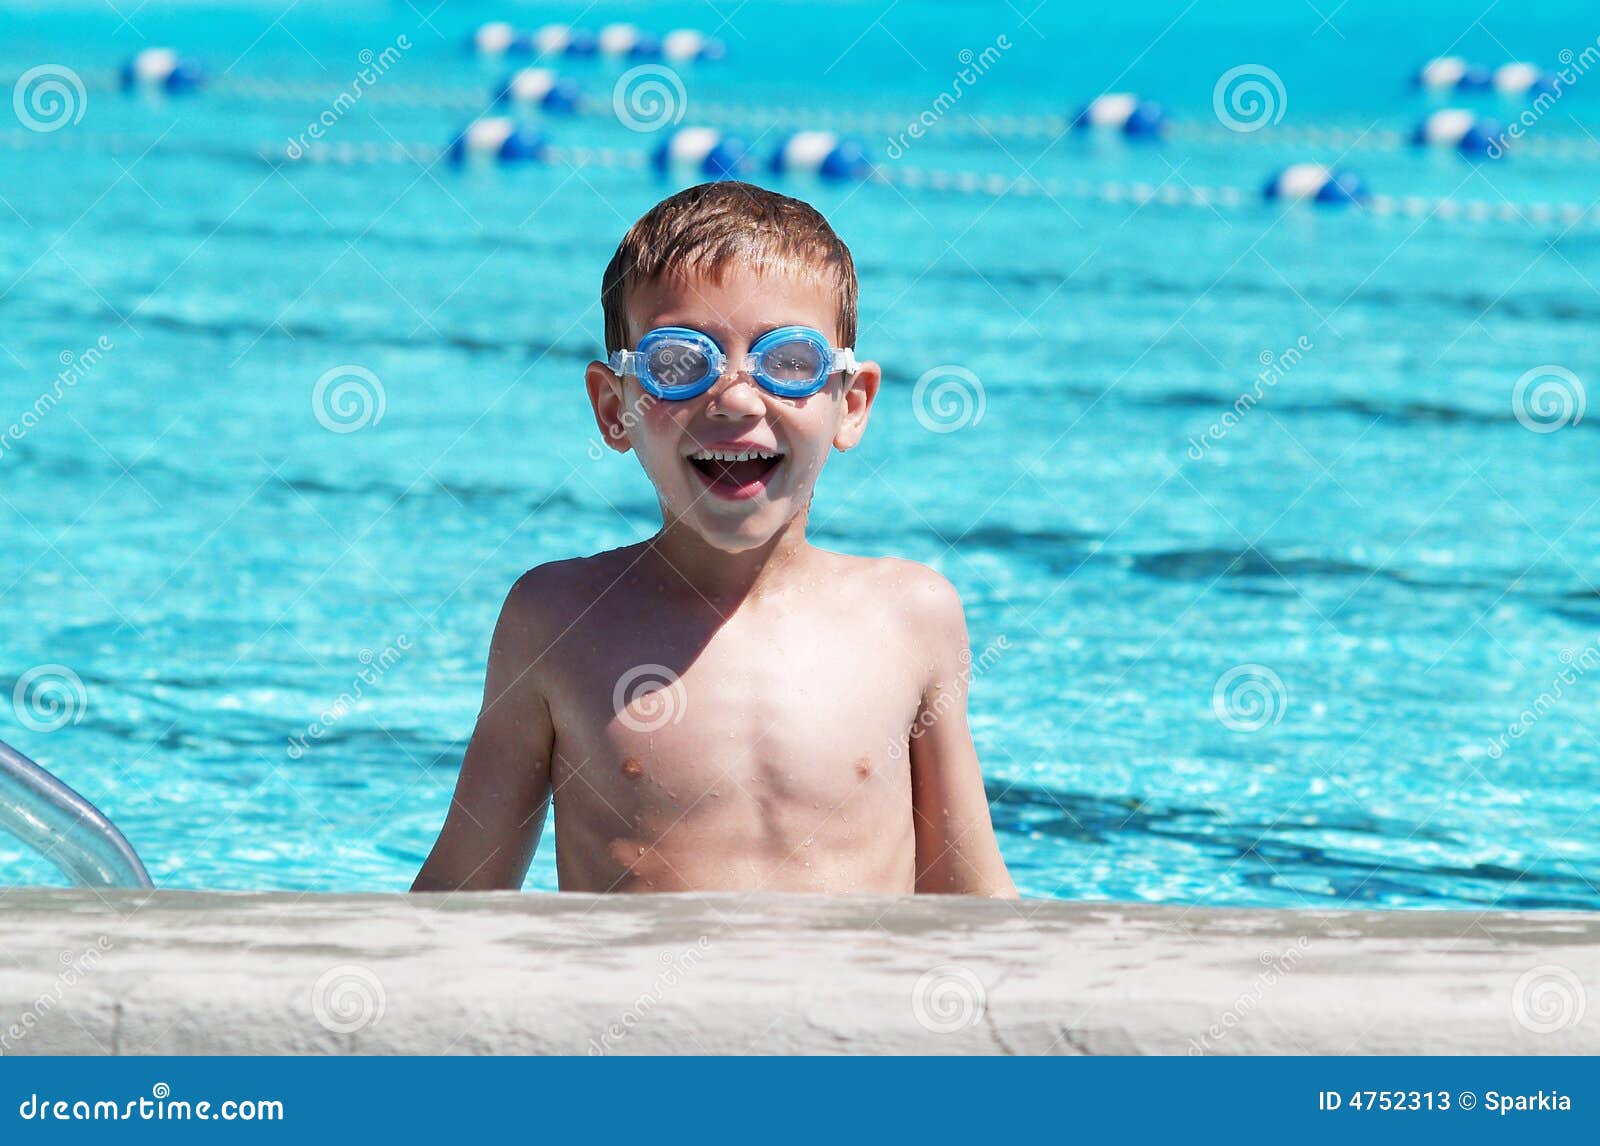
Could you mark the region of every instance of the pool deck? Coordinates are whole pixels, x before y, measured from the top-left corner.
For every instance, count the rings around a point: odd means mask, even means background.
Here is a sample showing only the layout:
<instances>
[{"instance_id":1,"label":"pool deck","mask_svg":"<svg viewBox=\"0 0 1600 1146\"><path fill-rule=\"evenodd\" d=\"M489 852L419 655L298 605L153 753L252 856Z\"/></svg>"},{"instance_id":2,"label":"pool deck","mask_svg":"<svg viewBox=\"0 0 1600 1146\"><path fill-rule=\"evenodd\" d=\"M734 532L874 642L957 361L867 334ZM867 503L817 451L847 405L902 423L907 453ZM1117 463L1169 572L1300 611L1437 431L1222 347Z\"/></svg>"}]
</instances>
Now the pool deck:
<instances>
[{"instance_id":1,"label":"pool deck","mask_svg":"<svg viewBox=\"0 0 1600 1146\"><path fill-rule=\"evenodd\" d=\"M1311 1054L1600 1053L1600 963L1600 916L1560 913L1298 912L1031 901L1012 903L946 898L835 898L759 896L314 895L16 889L0 892L0 1054L660 1053Z\"/></svg>"}]
</instances>

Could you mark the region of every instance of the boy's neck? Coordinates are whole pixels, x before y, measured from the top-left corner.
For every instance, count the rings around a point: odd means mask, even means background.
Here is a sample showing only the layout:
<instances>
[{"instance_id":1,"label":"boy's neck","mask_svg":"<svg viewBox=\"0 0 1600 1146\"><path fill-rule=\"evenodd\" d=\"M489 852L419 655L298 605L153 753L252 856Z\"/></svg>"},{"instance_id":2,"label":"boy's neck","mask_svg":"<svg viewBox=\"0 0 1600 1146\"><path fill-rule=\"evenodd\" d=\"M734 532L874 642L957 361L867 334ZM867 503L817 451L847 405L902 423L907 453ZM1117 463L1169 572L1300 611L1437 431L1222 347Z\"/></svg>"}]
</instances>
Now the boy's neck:
<instances>
[{"instance_id":1,"label":"boy's neck","mask_svg":"<svg viewBox=\"0 0 1600 1146\"><path fill-rule=\"evenodd\" d=\"M688 527L669 521L649 544L669 567L668 577L674 573L714 606L732 608L748 597L759 595L778 585L810 547L806 539L806 514L800 514L765 544L748 550L732 553L716 548Z\"/></svg>"}]
</instances>

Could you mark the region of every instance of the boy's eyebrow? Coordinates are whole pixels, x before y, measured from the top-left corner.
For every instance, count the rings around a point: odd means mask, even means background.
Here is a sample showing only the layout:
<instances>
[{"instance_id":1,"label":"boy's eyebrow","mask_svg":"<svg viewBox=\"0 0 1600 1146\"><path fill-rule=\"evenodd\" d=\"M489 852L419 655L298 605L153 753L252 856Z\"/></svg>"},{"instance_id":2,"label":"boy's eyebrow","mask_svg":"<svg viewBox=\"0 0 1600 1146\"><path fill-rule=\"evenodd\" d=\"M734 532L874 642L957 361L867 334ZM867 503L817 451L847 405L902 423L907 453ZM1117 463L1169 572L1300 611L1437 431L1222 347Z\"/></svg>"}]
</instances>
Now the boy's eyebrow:
<instances>
[{"instance_id":1,"label":"boy's eyebrow","mask_svg":"<svg viewBox=\"0 0 1600 1146\"><path fill-rule=\"evenodd\" d=\"M712 336L719 344L726 340L727 336L737 332L730 326L720 323L702 323L686 318L672 317L668 316L645 328L646 331L663 327L674 326L697 330ZM793 321L774 320L757 324L748 341L753 344L771 331L797 325L826 330L826 326L818 326L808 321Z\"/></svg>"}]
</instances>

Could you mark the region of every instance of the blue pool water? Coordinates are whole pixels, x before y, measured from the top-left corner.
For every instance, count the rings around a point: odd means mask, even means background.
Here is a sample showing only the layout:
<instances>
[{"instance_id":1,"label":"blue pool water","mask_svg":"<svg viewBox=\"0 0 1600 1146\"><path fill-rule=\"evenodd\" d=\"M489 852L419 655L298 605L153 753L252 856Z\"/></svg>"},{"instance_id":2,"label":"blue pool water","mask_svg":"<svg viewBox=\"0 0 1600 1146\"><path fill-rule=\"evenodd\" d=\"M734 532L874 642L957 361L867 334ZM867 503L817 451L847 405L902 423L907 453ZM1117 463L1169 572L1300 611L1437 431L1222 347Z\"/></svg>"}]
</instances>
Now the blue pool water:
<instances>
[{"instance_id":1,"label":"blue pool water","mask_svg":"<svg viewBox=\"0 0 1600 1146\"><path fill-rule=\"evenodd\" d=\"M504 590L530 564L635 541L656 526L653 496L631 459L595 458L580 370L600 345L599 274L623 229L671 186L632 168L427 169L406 163L269 167L252 156L304 133L329 99L245 97L252 79L349 89L365 51L412 45L327 133L328 143L445 143L464 117L405 91L477 92L506 69L468 57L461 42L484 19L700 26L728 42L729 59L684 71L691 124L696 102L914 118L951 86L963 52L1009 43L943 121L889 166L1250 192L1242 207L1135 204L1096 192L1018 198L792 182L853 245L862 277L862 351L887 369L867 443L825 473L814 519L820 545L929 562L960 586L982 666L972 717L1005 854L1024 893L1071 898L1300 907L1600 907L1600 823L1595 823L1600 639L1599 413L1543 434L1516 419L1512 392L1528 370L1559 365L1593 393L1600 376L1600 227L1270 209L1252 198L1270 172L1299 160L1340 161L1385 195L1592 205L1600 160L1581 146L1600 122L1600 68L1572 86L1527 138L1578 146L1474 166L1450 154L1306 142L1309 128L1407 130L1438 102L1407 86L1414 66L1446 50L1495 65L1515 56L1551 67L1600 32L1578 2L1523 9L1347 3L1325 25L1310 4L1148 3L1103 7L847 1L739 6L728 25L706 4L532 5L325 4L205 6L12 5L0 54L7 82L41 63L69 65L86 84L82 119L48 134L0 124L0 423L31 409L70 355L110 347L0 459L0 687L35 695L58 665L83 682L74 722L53 730L46 710L0 705L0 734L101 804L137 845L159 885L239 889L403 889L436 834L478 704L487 639ZM985 136L971 116L1060 113L1105 89L1139 91L1197 130L1149 147L1109 139ZM240 86L185 99L122 97L107 84L133 51L176 45ZM1212 106L1216 78L1243 63L1268 65L1283 82L1282 123L1244 136L1221 129ZM380 380L383 416L353 433L330 432L312 411L317 380L356 365ZM914 387L934 367L983 400L981 420L938 434ZM653 138L591 117L549 123L561 144L641 151ZM1221 424L1261 369L1293 346L1298 355L1234 426ZM54 882L53 870L1 841L0 882ZM603 100L621 69L593 60L570 71ZM528 886L556 886L548 836ZM352 710L306 737L342 694L359 692ZM1507 117L1525 105L1479 96L1469 104Z\"/></svg>"}]
</instances>

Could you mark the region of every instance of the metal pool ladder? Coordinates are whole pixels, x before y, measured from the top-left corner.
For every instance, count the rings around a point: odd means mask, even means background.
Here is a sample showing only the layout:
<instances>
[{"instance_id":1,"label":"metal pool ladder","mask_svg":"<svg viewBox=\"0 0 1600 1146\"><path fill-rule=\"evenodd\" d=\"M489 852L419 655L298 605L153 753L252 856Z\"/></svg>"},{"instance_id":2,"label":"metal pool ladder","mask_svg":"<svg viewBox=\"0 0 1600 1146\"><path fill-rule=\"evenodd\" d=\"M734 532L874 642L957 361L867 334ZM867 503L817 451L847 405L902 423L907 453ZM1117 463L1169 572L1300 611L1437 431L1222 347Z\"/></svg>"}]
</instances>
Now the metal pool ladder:
<instances>
[{"instance_id":1,"label":"metal pool ladder","mask_svg":"<svg viewBox=\"0 0 1600 1146\"><path fill-rule=\"evenodd\" d=\"M0 830L8 831L40 854L78 886L101 888L151 888L153 884L139 857L122 833L88 800L22 754L0 740Z\"/></svg>"}]
</instances>

